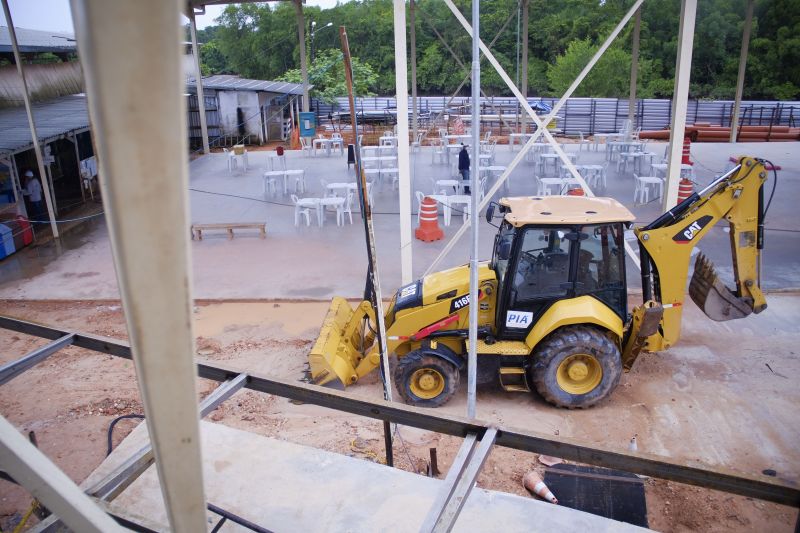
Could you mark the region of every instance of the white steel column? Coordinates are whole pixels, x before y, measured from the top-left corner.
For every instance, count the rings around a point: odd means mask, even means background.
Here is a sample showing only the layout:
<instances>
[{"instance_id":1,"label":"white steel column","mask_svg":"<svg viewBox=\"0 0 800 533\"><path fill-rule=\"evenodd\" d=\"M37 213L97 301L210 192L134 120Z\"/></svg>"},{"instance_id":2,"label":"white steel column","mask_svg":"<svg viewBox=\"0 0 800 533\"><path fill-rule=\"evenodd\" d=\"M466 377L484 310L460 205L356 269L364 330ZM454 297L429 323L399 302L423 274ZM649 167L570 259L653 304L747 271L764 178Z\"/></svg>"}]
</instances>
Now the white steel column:
<instances>
[{"instance_id":1,"label":"white steel column","mask_svg":"<svg viewBox=\"0 0 800 533\"><path fill-rule=\"evenodd\" d=\"M21 78L23 91L23 98L32 139L32 141L42 187L41 187L50 220L50 224L52 233L55 238L59 238L59 234L56 219L54 204L54 199L51 195L52 190L45 167L33 116L27 83L16 37L16 33L7 0L2 0L3 11L8 25L9 35L11 39L14 58L18 72Z\"/></svg>"},{"instance_id":2,"label":"white steel column","mask_svg":"<svg viewBox=\"0 0 800 533\"><path fill-rule=\"evenodd\" d=\"M629 99L628 119L629 119L633 128L635 128L636 99L638 76L638 68L640 45L641 6L636 12L632 38L632 45Z\"/></svg>"},{"instance_id":3,"label":"white steel column","mask_svg":"<svg viewBox=\"0 0 800 533\"><path fill-rule=\"evenodd\" d=\"M520 90L524 99L527 103L528 87L528 61L529 39L529 0L522 0L521 12L522 21L521 54L521 73ZM524 134L527 130L528 115L523 110L520 122L521 122L520 132Z\"/></svg>"},{"instance_id":4,"label":"white steel column","mask_svg":"<svg viewBox=\"0 0 800 533\"><path fill-rule=\"evenodd\" d=\"M478 191L480 159L480 61L479 0L472 0L472 69L471 92L472 132L472 156L470 172L470 184L471 190L470 211L472 244L470 258L470 291L469 324L468 336L469 340L467 372L468 379L467 398L467 418L475 418L476 412L477 343L478 313L478 266L479 240L478 225L476 221L478 214Z\"/></svg>"},{"instance_id":5,"label":"white steel column","mask_svg":"<svg viewBox=\"0 0 800 533\"><path fill-rule=\"evenodd\" d=\"M409 140L407 70L405 0L394 0L394 33L397 116L399 195L401 270L401 280L404 285L412 281L412 233Z\"/></svg>"},{"instance_id":6,"label":"white steel column","mask_svg":"<svg viewBox=\"0 0 800 533\"><path fill-rule=\"evenodd\" d=\"M309 93L309 88L308 69L306 55L305 33L302 0L294 0L298 30L301 74L303 89L302 106L303 112L308 112L310 108Z\"/></svg>"},{"instance_id":7,"label":"white steel column","mask_svg":"<svg viewBox=\"0 0 800 533\"><path fill-rule=\"evenodd\" d=\"M681 13L675 73L675 78L672 108L671 128L667 177L662 209L666 211L673 207L677 202L677 197L681 168L681 161L683 142L685 131L692 58L693 42L696 16L697 0L681 0Z\"/></svg>"},{"instance_id":8,"label":"white steel column","mask_svg":"<svg viewBox=\"0 0 800 533\"><path fill-rule=\"evenodd\" d=\"M416 143L418 136L418 112L416 58L416 42L415 19L415 0L409 0L410 49L411 59L411 79L412 101L412 123L413 139Z\"/></svg>"},{"instance_id":9,"label":"white steel column","mask_svg":"<svg viewBox=\"0 0 800 533\"><path fill-rule=\"evenodd\" d=\"M0 415L0 467L35 498L40 501L74 531L102 533L112 531L128 531L121 527L99 507L60 469L20 434L15 427Z\"/></svg>"},{"instance_id":10,"label":"white steel column","mask_svg":"<svg viewBox=\"0 0 800 533\"><path fill-rule=\"evenodd\" d=\"M748 53L754 5L754 0L748 0L746 11L741 48L738 74L733 113L731 123L730 142L733 143L737 142L739 122L740 110Z\"/></svg>"},{"instance_id":11,"label":"white steel column","mask_svg":"<svg viewBox=\"0 0 800 533\"><path fill-rule=\"evenodd\" d=\"M191 308L188 221L188 181L185 83L182 74L181 0L140 0L133 2L98 0L71 0L72 12L87 91L90 116L93 125L111 245L130 339L131 349L171 531L192 533L207 530L199 428Z\"/></svg>"},{"instance_id":12,"label":"white steel column","mask_svg":"<svg viewBox=\"0 0 800 533\"><path fill-rule=\"evenodd\" d=\"M201 134L204 154L210 153L205 104L204 97L204 93L200 63L199 49L196 34L196 21L193 7L189 5L190 30L192 42L192 50L194 59L195 69L196 88L198 103L198 107L201 130Z\"/></svg>"}]
</instances>

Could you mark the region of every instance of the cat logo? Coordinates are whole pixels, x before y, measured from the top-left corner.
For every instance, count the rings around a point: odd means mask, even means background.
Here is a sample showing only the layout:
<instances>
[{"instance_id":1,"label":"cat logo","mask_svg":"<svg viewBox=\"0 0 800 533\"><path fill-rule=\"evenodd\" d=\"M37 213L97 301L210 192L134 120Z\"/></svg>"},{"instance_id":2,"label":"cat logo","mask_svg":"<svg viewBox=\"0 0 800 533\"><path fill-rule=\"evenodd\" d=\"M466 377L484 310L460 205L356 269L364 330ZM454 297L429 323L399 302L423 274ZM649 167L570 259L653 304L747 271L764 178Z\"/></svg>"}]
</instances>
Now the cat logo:
<instances>
[{"instance_id":1,"label":"cat logo","mask_svg":"<svg viewBox=\"0 0 800 533\"><path fill-rule=\"evenodd\" d=\"M673 241L680 244L685 244L691 242L695 237L713 218L711 215L705 215L682 229L675 235L673 237Z\"/></svg>"}]
</instances>

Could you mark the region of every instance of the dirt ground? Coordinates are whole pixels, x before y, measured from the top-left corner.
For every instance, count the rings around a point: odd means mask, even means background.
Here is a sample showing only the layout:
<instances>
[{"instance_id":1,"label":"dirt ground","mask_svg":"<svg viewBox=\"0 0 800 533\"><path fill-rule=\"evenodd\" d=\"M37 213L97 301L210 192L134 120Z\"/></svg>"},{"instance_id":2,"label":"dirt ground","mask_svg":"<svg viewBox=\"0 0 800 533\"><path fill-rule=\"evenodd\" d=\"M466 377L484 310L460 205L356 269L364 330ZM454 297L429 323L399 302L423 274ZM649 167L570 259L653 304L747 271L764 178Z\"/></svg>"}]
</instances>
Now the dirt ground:
<instances>
[{"instance_id":1,"label":"dirt ground","mask_svg":"<svg viewBox=\"0 0 800 533\"><path fill-rule=\"evenodd\" d=\"M478 388L478 417L509 426L575 438L624 450L632 434L638 434L639 450L687 461L722 466L753 475L772 468L781 479L796 483L800 475L800 422L795 415L800 393L792 384L800 372L795 322L798 295L771 295L769 307L778 309L766 332L759 316L748 318L746 326L732 328L724 324L710 324L687 308L683 341L667 354L644 356L611 397L596 407L582 412L554 409L530 394L510 394L491 386ZM40 449L78 483L105 458L108 425L116 416L142 412L132 362L70 346L0 388L0 412L23 432L34 431ZM258 373L302 379L307 356L328 303L255 302L251 303L199 303L195 309L198 357ZM296 405L278 397L242 390L208 417L211 421L268 436L377 461L383 457L382 423L310 405ZM649 527L668 532L699 531L793 531L797 513L792 508L660 480L646 479ZM46 302L0 301L0 314L125 340L126 327L119 301ZM460 445L460 439L401 426L394 447L396 466L409 471L425 472L430 448L437 447L440 469L445 472ZM478 481L481 487L527 496L520 479L532 467L544 471L536 455L495 447ZM28 508L32 499L23 489L0 480L0 530L10 530ZM0 363L11 361L47 341L0 329ZM348 389L348 393L373 399L382 397L377 373ZM140 422L126 419L118 424L113 436L115 446ZM463 415L467 401L463 390L442 410ZM197 392L203 397L217 385L200 379Z\"/></svg>"}]
</instances>

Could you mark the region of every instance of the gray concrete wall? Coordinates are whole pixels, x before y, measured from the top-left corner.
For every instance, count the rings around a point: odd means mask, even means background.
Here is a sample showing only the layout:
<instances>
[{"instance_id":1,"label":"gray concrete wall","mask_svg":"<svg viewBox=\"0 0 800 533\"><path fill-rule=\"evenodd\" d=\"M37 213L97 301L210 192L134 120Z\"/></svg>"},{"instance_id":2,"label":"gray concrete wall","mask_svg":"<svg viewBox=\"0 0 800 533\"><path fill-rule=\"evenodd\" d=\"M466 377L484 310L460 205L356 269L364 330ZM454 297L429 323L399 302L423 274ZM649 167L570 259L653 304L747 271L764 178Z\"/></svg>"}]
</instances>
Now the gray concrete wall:
<instances>
[{"instance_id":1,"label":"gray concrete wall","mask_svg":"<svg viewBox=\"0 0 800 533\"><path fill-rule=\"evenodd\" d=\"M258 93L251 91L218 91L219 108L220 118L220 124L223 134L236 135L240 132L238 125L240 121L237 114L237 109L241 108L242 112L242 119L245 123L244 128L246 134L250 135L261 136L261 124L259 98Z\"/></svg>"}]
</instances>

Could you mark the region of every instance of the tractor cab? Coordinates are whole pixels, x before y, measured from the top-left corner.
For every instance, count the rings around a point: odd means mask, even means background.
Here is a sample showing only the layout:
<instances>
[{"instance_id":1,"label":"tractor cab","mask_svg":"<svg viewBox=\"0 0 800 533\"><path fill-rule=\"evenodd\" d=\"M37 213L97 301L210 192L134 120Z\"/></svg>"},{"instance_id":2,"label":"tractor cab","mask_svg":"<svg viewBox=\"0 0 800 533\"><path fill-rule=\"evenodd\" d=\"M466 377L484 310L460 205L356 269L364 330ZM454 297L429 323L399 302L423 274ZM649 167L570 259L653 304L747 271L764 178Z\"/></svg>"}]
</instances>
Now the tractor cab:
<instances>
[{"instance_id":1,"label":"tractor cab","mask_svg":"<svg viewBox=\"0 0 800 533\"><path fill-rule=\"evenodd\" d=\"M497 298L496 335L499 340L524 340L543 313L558 301L589 296L603 303L625 322L627 306L623 232L634 216L614 199L565 196L546 197L503 198L498 204L503 220L497 233L490 267L495 271L498 282ZM487 220L492 221L495 205L487 211Z\"/></svg>"}]
</instances>

